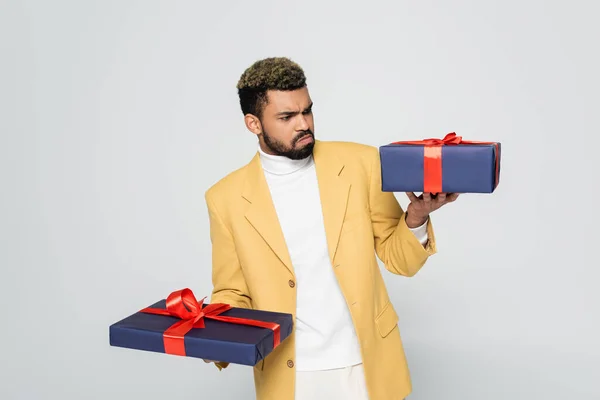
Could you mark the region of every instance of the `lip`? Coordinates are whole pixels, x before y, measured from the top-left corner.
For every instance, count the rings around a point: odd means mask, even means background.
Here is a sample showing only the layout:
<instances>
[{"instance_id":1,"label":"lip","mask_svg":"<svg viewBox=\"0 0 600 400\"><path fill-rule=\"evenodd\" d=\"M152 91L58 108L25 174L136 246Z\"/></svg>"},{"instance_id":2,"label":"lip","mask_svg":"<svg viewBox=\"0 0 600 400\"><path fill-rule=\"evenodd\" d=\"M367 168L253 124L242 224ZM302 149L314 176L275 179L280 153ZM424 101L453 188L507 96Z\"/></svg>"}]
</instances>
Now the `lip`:
<instances>
[{"instance_id":1,"label":"lip","mask_svg":"<svg viewBox=\"0 0 600 400\"><path fill-rule=\"evenodd\" d=\"M300 139L297 143L298 144L303 143L308 141L312 142L314 140L312 136L313 135L308 135Z\"/></svg>"}]
</instances>

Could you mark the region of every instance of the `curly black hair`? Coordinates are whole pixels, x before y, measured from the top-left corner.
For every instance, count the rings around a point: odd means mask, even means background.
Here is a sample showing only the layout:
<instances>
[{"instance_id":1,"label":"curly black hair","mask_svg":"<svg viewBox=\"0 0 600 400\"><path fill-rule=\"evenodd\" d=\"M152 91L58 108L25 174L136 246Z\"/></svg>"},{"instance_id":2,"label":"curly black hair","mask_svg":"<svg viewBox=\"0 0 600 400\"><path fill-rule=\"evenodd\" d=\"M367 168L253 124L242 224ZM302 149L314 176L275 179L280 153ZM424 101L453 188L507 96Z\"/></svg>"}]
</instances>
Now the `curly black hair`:
<instances>
[{"instance_id":1,"label":"curly black hair","mask_svg":"<svg viewBox=\"0 0 600 400\"><path fill-rule=\"evenodd\" d=\"M303 70L298 64L286 57L271 57L257 61L244 71L239 80L237 86L241 109L244 115L251 114L261 118L263 110L267 103L267 90L274 90L284 91L300 89L306 85L306 78Z\"/></svg>"}]
</instances>

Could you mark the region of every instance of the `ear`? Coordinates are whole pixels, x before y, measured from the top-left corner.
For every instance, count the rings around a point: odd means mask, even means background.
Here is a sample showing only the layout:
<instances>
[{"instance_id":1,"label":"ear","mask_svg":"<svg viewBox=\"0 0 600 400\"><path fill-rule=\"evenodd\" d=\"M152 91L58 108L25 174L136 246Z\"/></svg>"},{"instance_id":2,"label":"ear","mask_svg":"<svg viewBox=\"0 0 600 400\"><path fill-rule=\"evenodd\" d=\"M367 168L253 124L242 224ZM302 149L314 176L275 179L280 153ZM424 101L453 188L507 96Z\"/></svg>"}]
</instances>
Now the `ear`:
<instances>
[{"instance_id":1,"label":"ear","mask_svg":"<svg viewBox=\"0 0 600 400\"><path fill-rule=\"evenodd\" d=\"M252 132L254 134L258 136L262 133L262 125L259 119L255 115L251 114L246 114L244 118L245 124L248 130Z\"/></svg>"}]
</instances>

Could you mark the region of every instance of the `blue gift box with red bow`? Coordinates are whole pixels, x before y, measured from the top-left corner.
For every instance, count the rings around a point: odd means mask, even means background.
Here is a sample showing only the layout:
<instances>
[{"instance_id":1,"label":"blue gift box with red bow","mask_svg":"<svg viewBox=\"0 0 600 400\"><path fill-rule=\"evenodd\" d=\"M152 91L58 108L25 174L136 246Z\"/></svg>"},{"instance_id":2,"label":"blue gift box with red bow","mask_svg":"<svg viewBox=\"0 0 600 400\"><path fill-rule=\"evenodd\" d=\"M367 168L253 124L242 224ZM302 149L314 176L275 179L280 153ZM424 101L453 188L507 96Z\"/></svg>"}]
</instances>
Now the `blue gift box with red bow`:
<instances>
[{"instance_id":1,"label":"blue gift box with red bow","mask_svg":"<svg viewBox=\"0 0 600 400\"><path fill-rule=\"evenodd\" d=\"M111 325L109 329L110 346L198 358L244 365L253 366L266 357L283 341L292 333L293 319L291 314L232 307L226 304L204 304L196 299L190 289L183 289L170 294L168 298L157 302Z\"/></svg>"},{"instance_id":2,"label":"blue gift box with red bow","mask_svg":"<svg viewBox=\"0 0 600 400\"><path fill-rule=\"evenodd\" d=\"M497 142L489 142L467 141L453 132L448 134L442 139L427 139L415 141L400 141L379 147L381 171L382 190L386 192L417 192L440 193L493 193L499 184L500 172L501 144Z\"/></svg>"}]
</instances>

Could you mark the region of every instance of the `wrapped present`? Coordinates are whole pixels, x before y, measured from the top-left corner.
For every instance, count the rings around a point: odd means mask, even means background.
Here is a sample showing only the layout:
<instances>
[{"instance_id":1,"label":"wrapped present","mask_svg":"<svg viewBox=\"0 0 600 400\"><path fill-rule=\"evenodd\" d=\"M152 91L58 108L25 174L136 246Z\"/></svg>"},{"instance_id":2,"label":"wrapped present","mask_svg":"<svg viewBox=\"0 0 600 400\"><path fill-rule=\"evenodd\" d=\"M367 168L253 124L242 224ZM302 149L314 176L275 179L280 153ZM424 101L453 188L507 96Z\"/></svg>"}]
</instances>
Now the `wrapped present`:
<instances>
[{"instance_id":1,"label":"wrapped present","mask_svg":"<svg viewBox=\"0 0 600 400\"><path fill-rule=\"evenodd\" d=\"M381 167L382 190L386 192L418 192L441 193L492 193L498 187L500 172L501 146L500 142L488 142L466 141L453 132L448 134L442 139L427 139L416 141L400 141L379 147Z\"/></svg>"},{"instance_id":2,"label":"wrapped present","mask_svg":"<svg viewBox=\"0 0 600 400\"><path fill-rule=\"evenodd\" d=\"M289 314L232 307L223 303L204 304L204 299L198 301L190 289L183 289L171 293L168 297L111 325L109 329L110 345L118 347L192 357L244 365L253 366L266 357L284 340L292 333L293 317Z\"/></svg>"}]
</instances>

